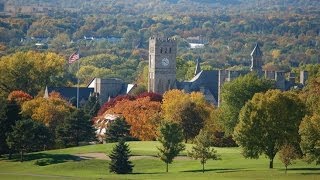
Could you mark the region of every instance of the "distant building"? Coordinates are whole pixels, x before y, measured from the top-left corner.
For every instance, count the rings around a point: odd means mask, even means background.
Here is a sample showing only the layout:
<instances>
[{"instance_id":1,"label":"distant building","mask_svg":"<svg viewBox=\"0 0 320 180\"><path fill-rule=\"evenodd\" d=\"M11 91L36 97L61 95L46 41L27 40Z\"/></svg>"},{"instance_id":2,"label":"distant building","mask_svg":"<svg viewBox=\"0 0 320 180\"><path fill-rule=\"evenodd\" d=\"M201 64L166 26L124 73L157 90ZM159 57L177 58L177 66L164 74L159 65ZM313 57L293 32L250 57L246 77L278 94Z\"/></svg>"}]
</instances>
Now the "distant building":
<instances>
[{"instance_id":1,"label":"distant building","mask_svg":"<svg viewBox=\"0 0 320 180\"><path fill-rule=\"evenodd\" d=\"M186 92L202 92L207 100L212 103L219 106L221 102L221 89L224 83L231 81L236 78L249 72L242 71L220 70L201 70L200 63L200 59L197 59L195 75L190 81L178 82L176 79L176 41L172 39L163 39L152 37L149 41L149 81L148 91L162 94L171 89L180 89ZM291 73L289 79L286 79L284 71L262 71L263 59L262 61L263 54L258 44L257 43L251 54L251 71L256 72L260 77L274 80L277 88L284 91L296 87L300 87L304 85L309 74L305 71L300 72L300 83L295 83L295 74Z\"/></svg>"}]
</instances>

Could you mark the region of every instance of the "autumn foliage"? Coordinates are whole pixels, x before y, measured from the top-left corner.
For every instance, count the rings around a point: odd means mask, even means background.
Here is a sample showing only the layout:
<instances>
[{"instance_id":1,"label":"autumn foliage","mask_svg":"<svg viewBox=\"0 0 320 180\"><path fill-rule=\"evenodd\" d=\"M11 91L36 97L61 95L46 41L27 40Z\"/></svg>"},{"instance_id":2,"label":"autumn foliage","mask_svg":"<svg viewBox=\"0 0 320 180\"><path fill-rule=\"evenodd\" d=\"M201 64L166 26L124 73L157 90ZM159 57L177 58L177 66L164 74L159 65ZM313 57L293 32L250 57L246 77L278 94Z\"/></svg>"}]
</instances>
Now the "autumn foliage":
<instances>
[{"instance_id":1,"label":"autumn foliage","mask_svg":"<svg viewBox=\"0 0 320 180\"><path fill-rule=\"evenodd\" d=\"M122 95L118 96L114 98L110 99L110 100L103 104L98 112L98 116L102 115L104 113L109 109L114 107L117 103L118 102L122 101L123 100L133 100L137 99L133 96L129 95Z\"/></svg>"},{"instance_id":2,"label":"autumn foliage","mask_svg":"<svg viewBox=\"0 0 320 180\"><path fill-rule=\"evenodd\" d=\"M8 96L8 101L12 102L16 102L17 104L22 105L23 103L32 99L32 96L25 92L20 90L16 90L18 91L12 91Z\"/></svg>"},{"instance_id":3,"label":"autumn foliage","mask_svg":"<svg viewBox=\"0 0 320 180\"><path fill-rule=\"evenodd\" d=\"M131 100L129 101L135 100L141 98L149 97L151 101L162 102L162 95L155 93L149 92L145 92L137 96L127 95L121 95L111 99L108 102L104 103L98 112L98 116L102 115L105 112L109 109L114 107L117 103L123 100Z\"/></svg>"},{"instance_id":4,"label":"autumn foliage","mask_svg":"<svg viewBox=\"0 0 320 180\"><path fill-rule=\"evenodd\" d=\"M22 115L26 117L30 117L34 120L41 122L47 125L50 125L57 122L57 121L61 121L66 117L70 115L70 112L75 108L65 100L60 98L58 94L54 93L55 94L50 94L49 98L38 97L26 102L22 105Z\"/></svg>"},{"instance_id":5,"label":"autumn foliage","mask_svg":"<svg viewBox=\"0 0 320 180\"><path fill-rule=\"evenodd\" d=\"M141 98L135 100L131 100L125 99L117 103L114 107L109 109L106 113L115 114L122 114L123 116L131 127L130 131L131 135L142 140L155 140L157 136L157 129L159 125L159 115L161 108L161 102L151 101L149 97Z\"/></svg>"}]
</instances>

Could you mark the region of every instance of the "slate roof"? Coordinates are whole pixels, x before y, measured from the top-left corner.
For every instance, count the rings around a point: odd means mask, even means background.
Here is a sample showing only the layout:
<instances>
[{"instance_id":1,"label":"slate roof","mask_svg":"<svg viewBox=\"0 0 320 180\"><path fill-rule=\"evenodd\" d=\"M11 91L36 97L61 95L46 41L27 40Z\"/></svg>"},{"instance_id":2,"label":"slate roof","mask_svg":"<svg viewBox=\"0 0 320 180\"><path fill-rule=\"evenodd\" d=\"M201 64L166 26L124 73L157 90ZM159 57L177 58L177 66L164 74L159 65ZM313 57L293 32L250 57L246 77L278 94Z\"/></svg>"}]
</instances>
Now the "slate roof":
<instances>
[{"instance_id":1,"label":"slate roof","mask_svg":"<svg viewBox=\"0 0 320 180\"><path fill-rule=\"evenodd\" d=\"M73 98L77 98L77 87L48 87L48 93L50 93L54 91L60 93L61 96L67 100L69 100ZM88 100L89 96L94 92L94 88L88 88L80 87L79 90L79 101L84 100Z\"/></svg>"},{"instance_id":2,"label":"slate roof","mask_svg":"<svg viewBox=\"0 0 320 180\"><path fill-rule=\"evenodd\" d=\"M192 80L185 82L179 82L178 84L178 88L181 89L185 90L186 92L199 91L204 90L213 95L214 99L217 100L218 98L218 85L219 71L217 70L203 70L195 76ZM218 102L214 102L212 103L216 103Z\"/></svg>"},{"instance_id":3,"label":"slate roof","mask_svg":"<svg viewBox=\"0 0 320 180\"><path fill-rule=\"evenodd\" d=\"M258 42L257 44L256 42L256 45L251 53L251 56L258 57L264 56L263 55L262 51L261 51Z\"/></svg>"}]
</instances>

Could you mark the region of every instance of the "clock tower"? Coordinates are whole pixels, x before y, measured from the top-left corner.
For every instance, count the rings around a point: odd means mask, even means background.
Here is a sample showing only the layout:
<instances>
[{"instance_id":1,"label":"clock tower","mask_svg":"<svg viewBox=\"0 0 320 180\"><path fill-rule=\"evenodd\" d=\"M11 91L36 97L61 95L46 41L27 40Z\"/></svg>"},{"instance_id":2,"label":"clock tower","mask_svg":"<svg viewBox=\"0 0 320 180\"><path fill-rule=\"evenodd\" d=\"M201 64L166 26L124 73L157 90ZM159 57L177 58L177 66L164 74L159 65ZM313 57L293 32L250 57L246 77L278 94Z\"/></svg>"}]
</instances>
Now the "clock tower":
<instances>
[{"instance_id":1,"label":"clock tower","mask_svg":"<svg viewBox=\"0 0 320 180\"><path fill-rule=\"evenodd\" d=\"M155 37L151 37L149 40L149 68L148 87L148 91L151 92L162 94L166 91L176 88L176 59L177 45L175 39L163 39Z\"/></svg>"}]
</instances>

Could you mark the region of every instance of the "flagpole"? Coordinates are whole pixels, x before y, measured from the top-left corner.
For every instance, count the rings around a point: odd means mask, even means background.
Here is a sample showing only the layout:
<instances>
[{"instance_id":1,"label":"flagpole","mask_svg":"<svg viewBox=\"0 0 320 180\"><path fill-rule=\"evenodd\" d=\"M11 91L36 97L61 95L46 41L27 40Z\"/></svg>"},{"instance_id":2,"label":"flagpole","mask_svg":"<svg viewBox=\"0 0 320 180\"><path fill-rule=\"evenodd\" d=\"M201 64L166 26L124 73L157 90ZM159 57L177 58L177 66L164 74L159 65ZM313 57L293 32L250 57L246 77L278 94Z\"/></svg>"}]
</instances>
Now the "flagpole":
<instances>
[{"instance_id":1,"label":"flagpole","mask_svg":"<svg viewBox=\"0 0 320 180\"><path fill-rule=\"evenodd\" d=\"M77 75L77 109L79 109L79 78ZM78 62L78 74L79 72L79 68L80 64L79 66L80 62L79 60Z\"/></svg>"},{"instance_id":2,"label":"flagpole","mask_svg":"<svg viewBox=\"0 0 320 180\"><path fill-rule=\"evenodd\" d=\"M80 64L80 60L78 60L78 69L77 73L78 71L77 82L77 109L79 109L79 72ZM80 49L79 47L77 54L78 53L80 59Z\"/></svg>"}]
</instances>

